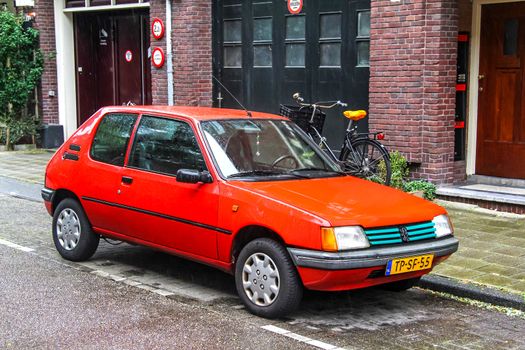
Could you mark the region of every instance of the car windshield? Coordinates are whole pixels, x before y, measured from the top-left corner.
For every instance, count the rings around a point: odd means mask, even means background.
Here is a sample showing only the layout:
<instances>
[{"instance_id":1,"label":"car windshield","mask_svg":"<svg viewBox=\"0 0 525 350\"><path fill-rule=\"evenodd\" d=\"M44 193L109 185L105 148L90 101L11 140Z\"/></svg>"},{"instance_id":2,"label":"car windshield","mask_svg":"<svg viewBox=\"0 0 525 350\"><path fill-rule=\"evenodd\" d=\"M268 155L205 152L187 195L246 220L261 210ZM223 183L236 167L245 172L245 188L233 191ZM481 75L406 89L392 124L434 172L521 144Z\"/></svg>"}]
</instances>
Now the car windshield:
<instances>
[{"instance_id":1,"label":"car windshield","mask_svg":"<svg viewBox=\"0 0 525 350\"><path fill-rule=\"evenodd\" d=\"M338 165L332 161L293 123L282 120L248 120L224 120L206 121L202 123L203 131L216 163L222 175L228 178L270 178L276 179L297 178L308 178L334 176L342 175Z\"/></svg>"}]
</instances>

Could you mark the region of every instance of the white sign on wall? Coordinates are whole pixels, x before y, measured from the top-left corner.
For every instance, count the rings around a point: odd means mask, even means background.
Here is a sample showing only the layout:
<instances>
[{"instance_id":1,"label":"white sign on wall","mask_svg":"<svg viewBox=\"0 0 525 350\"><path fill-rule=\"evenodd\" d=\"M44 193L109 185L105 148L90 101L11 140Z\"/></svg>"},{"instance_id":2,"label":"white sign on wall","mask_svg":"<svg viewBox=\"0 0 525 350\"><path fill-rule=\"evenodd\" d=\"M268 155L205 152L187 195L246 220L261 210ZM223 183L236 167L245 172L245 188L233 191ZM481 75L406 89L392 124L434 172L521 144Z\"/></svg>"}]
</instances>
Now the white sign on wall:
<instances>
[{"instance_id":1,"label":"white sign on wall","mask_svg":"<svg viewBox=\"0 0 525 350\"><path fill-rule=\"evenodd\" d=\"M34 7L35 0L15 0L15 6L18 7Z\"/></svg>"}]
</instances>

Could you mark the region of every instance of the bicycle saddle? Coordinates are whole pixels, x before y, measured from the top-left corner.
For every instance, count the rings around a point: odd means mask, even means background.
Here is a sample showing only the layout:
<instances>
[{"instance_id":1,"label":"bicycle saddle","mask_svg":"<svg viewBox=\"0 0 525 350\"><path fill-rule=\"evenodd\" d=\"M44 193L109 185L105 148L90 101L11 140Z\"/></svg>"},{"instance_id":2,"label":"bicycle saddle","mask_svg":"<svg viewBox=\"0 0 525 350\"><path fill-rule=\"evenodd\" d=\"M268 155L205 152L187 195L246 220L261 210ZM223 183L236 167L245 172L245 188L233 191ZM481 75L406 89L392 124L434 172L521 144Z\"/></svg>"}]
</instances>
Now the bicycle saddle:
<instances>
[{"instance_id":1,"label":"bicycle saddle","mask_svg":"<svg viewBox=\"0 0 525 350\"><path fill-rule=\"evenodd\" d=\"M347 110L343 112L343 113L345 117L354 121L357 121L363 119L365 116L366 118L367 112L364 110L354 110L356 111L351 110Z\"/></svg>"}]
</instances>

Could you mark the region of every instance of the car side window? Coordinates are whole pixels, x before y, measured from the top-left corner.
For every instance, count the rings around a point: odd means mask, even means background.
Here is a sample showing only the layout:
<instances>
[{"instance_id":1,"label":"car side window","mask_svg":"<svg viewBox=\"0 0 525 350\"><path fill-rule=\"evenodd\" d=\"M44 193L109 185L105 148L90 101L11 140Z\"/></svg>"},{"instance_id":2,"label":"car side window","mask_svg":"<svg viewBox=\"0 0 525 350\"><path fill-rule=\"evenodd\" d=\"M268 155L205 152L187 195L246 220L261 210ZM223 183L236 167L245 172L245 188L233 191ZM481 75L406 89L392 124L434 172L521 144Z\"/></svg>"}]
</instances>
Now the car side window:
<instances>
[{"instance_id":1,"label":"car side window","mask_svg":"<svg viewBox=\"0 0 525 350\"><path fill-rule=\"evenodd\" d=\"M205 162L193 131L191 127L188 123L182 121L157 117L143 116L138 127L130 157L129 166L160 173L175 175L179 169L193 169L201 171L206 170Z\"/></svg>"},{"instance_id":2,"label":"car side window","mask_svg":"<svg viewBox=\"0 0 525 350\"><path fill-rule=\"evenodd\" d=\"M90 154L93 159L106 163L119 166L123 166L127 148L130 138L137 116L130 114L119 114L115 113L104 116L98 127L91 147Z\"/></svg>"}]
</instances>

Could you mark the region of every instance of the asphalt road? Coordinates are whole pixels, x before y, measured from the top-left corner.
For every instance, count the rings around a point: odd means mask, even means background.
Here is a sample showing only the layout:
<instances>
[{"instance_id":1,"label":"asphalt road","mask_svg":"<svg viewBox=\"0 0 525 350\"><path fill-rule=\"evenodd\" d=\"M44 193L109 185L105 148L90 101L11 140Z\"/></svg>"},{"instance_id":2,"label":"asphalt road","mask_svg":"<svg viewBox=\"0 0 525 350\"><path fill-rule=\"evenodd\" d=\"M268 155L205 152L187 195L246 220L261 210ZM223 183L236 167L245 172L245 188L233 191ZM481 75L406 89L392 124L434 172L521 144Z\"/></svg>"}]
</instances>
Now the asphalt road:
<instances>
[{"instance_id":1,"label":"asphalt road","mask_svg":"<svg viewBox=\"0 0 525 350\"><path fill-rule=\"evenodd\" d=\"M525 349L525 320L522 316L508 316L500 311L488 310L445 298L417 288L403 293L393 293L375 289L343 293L307 293L299 310L285 319L271 321L253 316L244 310L235 294L232 277L216 270L144 248L123 244L114 246L102 241L99 250L89 262L79 264L63 261L54 250L50 233L51 218L40 203L0 194L0 348L98 348L139 349L143 348L212 349L238 348L279 349L323 348L378 349Z\"/></svg>"}]
</instances>

